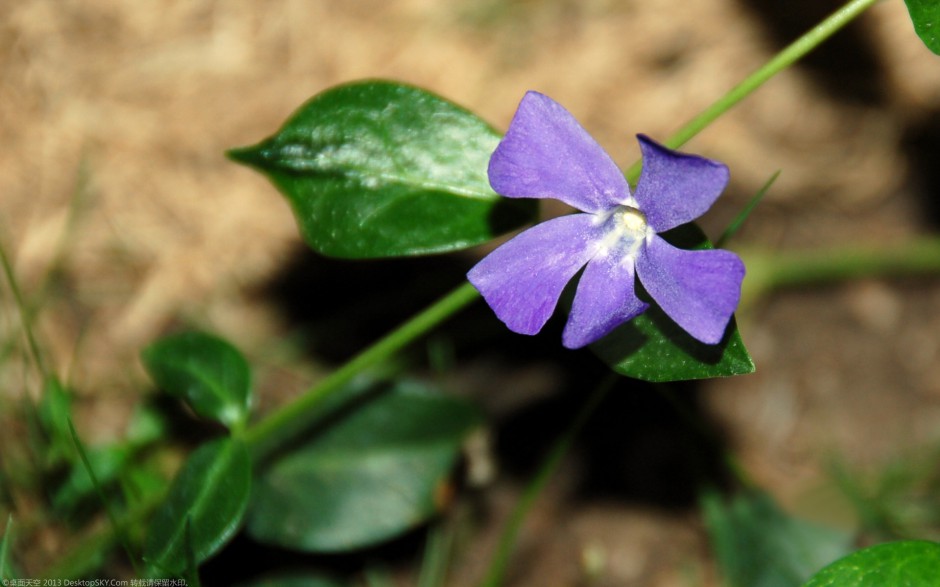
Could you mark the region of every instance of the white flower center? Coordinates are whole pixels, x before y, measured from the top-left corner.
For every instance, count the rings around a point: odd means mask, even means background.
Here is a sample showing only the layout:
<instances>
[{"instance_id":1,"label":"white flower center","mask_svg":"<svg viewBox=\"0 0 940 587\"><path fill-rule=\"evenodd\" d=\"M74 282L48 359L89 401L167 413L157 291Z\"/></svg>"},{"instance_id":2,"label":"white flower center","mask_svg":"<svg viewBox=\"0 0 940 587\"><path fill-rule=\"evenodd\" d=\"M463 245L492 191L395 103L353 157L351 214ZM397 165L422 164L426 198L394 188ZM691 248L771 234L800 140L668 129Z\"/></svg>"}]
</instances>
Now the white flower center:
<instances>
[{"instance_id":1,"label":"white flower center","mask_svg":"<svg viewBox=\"0 0 940 587\"><path fill-rule=\"evenodd\" d=\"M639 209L626 206L620 206L614 213L614 221L621 226L627 232L641 237L645 236L647 226L646 217Z\"/></svg>"},{"instance_id":2,"label":"white flower center","mask_svg":"<svg viewBox=\"0 0 940 587\"><path fill-rule=\"evenodd\" d=\"M653 234L642 211L632 206L624 205L615 208L602 220L608 229L603 239L599 244L599 254L613 254L619 256L624 263L632 263L644 242Z\"/></svg>"}]
</instances>

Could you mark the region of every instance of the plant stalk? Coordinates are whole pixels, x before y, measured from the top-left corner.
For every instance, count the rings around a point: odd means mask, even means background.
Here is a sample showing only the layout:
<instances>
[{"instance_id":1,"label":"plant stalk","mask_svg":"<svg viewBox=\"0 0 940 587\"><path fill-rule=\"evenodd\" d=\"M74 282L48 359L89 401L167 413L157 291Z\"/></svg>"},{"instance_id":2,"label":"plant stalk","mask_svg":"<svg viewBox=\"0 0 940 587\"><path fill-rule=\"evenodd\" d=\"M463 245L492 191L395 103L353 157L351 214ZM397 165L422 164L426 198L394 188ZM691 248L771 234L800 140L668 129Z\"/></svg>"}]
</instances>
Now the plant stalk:
<instances>
[{"instance_id":1,"label":"plant stalk","mask_svg":"<svg viewBox=\"0 0 940 587\"><path fill-rule=\"evenodd\" d=\"M902 243L895 244L859 245L822 250L771 252L755 250L738 251L749 270L745 279L742 305L749 303L772 291L785 288L825 284L863 278L908 277L923 275L935 275L940 273L940 236L924 236Z\"/></svg>"},{"instance_id":2,"label":"plant stalk","mask_svg":"<svg viewBox=\"0 0 940 587\"><path fill-rule=\"evenodd\" d=\"M796 62L880 0L851 0L778 53L769 61L721 97L705 110L689 121L665 141L665 145L674 149L680 147L745 98L774 76ZM631 183L637 181L643 164L639 161L629 168L625 174Z\"/></svg>"},{"instance_id":3,"label":"plant stalk","mask_svg":"<svg viewBox=\"0 0 940 587\"><path fill-rule=\"evenodd\" d=\"M306 414L326 397L342 388L361 374L389 359L392 355L448 318L478 298L479 292L467 281L363 351L294 400L269 415L245 431L244 438L254 458L259 459L281 447L303 431L303 422Z\"/></svg>"}]
</instances>

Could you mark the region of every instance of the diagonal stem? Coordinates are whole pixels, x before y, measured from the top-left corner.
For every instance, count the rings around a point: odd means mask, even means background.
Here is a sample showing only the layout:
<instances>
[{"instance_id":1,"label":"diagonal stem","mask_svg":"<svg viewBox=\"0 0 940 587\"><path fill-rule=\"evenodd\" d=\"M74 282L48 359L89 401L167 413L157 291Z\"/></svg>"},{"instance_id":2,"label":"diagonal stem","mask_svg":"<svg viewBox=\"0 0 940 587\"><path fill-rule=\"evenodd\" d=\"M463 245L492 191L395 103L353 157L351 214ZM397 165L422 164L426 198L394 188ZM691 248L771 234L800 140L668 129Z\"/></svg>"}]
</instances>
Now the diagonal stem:
<instances>
[{"instance_id":1,"label":"diagonal stem","mask_svg":"<svg viewBox=\"0 0 940 587\"><path fill-rule=\"evenodd\" d=\"M272 452L302 432L304 417L317 404L352 381L355 377L387 360L397 352L478 298L479 294L470 283L466 282L417 315L412 318L366 349L294 400L277 410L246 430L244 438L256 459Z\"/></svg>"},{"instance_id":2,"label":"diagonal stem","mask_svg":"<svg viewBox=\"0 0 940 587\"><path fill-rule=\"evenodd\" d=\"M705 110L684 125L665 141L665 145L674 149L680 147L745 98L778 73L782 71L806 55L879 0L851 0L778 53L769 61L717 100ZM625 174L631 183L635 182L641 171L641 162L637 162L630 167Z\"/></svg>"}]
</instances>

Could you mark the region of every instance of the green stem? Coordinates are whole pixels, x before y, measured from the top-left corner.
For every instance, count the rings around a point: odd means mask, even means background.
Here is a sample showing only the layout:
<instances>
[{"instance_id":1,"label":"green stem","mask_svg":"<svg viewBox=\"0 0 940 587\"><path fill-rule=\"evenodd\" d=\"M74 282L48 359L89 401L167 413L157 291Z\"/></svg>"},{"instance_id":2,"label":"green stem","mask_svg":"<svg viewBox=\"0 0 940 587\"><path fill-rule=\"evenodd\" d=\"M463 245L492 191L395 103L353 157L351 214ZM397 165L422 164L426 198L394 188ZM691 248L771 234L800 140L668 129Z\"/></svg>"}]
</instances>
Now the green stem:
<instances>
[{"instance_id":1,"label":"green stem","mask_svg":"<svg viewBox=\"0 0 940 587\"><path fill-rule=\"evenodd\" d=\"M497 549L481 587L499 587L503 581L523 522L547 484L559 467L564 457L585 424L606 395L619 379L619 375L611 372L591 395L565 433L554 445L539 470L537 476L533 479L516 505L501 536Z\"/></svg>"},{"instance_id":2,"label":"green stem","mask_svg":"<svg viewBox=\"0 0 940 587\"><path fill-rule=\"evenodd\" d=\"M430 330L477 298L479 294L468 281L458 287L441 299L366 349L297 398L246 430L244 438L256 458L260 458L281 446L303 431L304 416L325 398L342 388L363 372L382 363L402 348Z\"/></svg>"},{"instance_id":3,"label":"green stem","mask_svg":"<svg viewBox=\"0 0 940 587\"><path fill-rule=\"evenodd\" d=\"M765 64L725 94L704 111L685 124L664 143L667 147L678 148L704 129L775 75L799 60L879 0L851 0L816 26L786 47ZM641 169L641 162L637 162L625 173L631 183L636 181Z\"/></svg>"},{"instance_id":4,"label":"green stem","mask_svg":"<svg viewBox=\"0 0 940 587\"><path fill-rule=\"evenodd\" d=\"M0 266L9 285L16 306L21 318L22 324L28 347L36 366L42 377L44 383L50 380L50 372L46 364L32 327L31 311L25 301L14 272L13 267L4 247L0 241Z\"/></svg>"},{"instance_id":5,"label":"green stem","mask_svg":"<svg viewBox=\"0 0 940 587\"><path fill-rule=\"evenodd\" d=\"M748 269L744 294L746 302L751 302L770 291L783 288L823 284L869 277L883 277L933 275L940 273L940 237L927 235L904 243L889 245L882 243L877 245L844 247L827 250L817 250L781 252L740 251L741 256Z\"/></svg>"},{"instance_id":6,"label":"green stem","mask_svg":"<svg viewBox=\"0 0 940 587\"><path fill-rule=\"evenodd\" d=\"M111 504L100 483L74 426L73 420L69 416L67 423L73 442L83 464L114 531L115 536L123 547L128 558L138 575L137 560L126 532L126 525L117 517Z\"/></svg>"}]
</instances>

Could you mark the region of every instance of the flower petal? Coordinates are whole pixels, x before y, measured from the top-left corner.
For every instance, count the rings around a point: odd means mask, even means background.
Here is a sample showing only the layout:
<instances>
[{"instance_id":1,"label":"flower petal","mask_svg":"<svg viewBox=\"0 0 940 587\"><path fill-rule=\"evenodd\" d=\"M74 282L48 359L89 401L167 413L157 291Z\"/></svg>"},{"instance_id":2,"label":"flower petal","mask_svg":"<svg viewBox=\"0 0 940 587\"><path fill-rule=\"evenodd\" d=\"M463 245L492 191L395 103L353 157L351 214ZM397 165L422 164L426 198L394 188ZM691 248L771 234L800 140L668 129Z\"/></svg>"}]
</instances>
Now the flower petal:
<instances>
[{"instance_id":1,"label":"flower petal","mask_svg":"<svg viewBox=\"0 0 940 587\"><path fill-rule=\"evenodd\" d=\"M742 282L745 272L744 264L736 254L725 250L687 250L675 248L660 237L655 236L638 256L636 263L640 281L652 297L675 322L695 338L707 344L717 344L722 338L727 325L739 302Z\"/></svg>"},{"instance_id":2,"label":"flower petal","mask_svg":"<svg viewBox=\"0 0 940 587\"><path fill-rule=\"evenodd\" d=\"M618 255L608 254L594 259L589 262L579 282L566 326L563 333L563 345L569 348L578 348L599 340L618 326L645 311L648 305L636 296L634 287L635 277L634 262L624 262Z\"/></svg>"},{"instance_id":3,"label":"flower petal","mask_svg":"<svg viewBox=\"0 0 940 587\"><path fill-rule=\"evenodd\" d=\"M536 334L550 317L565 286L594 253L596 240L601 236L590 214L574 214L560 217L547 221L525 231L492 252L469 271L467 278L480 292L499 318L513 331L522 334Z\"/></svg>"},{"instance_id":4,"label":"flower petal","mask_svg":"<svg viewBox=\"0 0 940 587\"><path fill-rule=\"evenodd\" d=\"M497 193L510 198L551 198L560 200L583 211L594 212L609 209L629 197L629 187L622 173L608 155L566 109L545 95L531 91L523 97L506 134L491 157L488 169L490 184Z\"/></svg>"},{"instance_id":5,"label":"flower petal","mask_svg":"<svg viewBox=\"0 0 940 587\"><path fill-rule=\"evenodd\" d=\"M729 179L729 170L724 164L701 157L671 150L653 141L644 135L638 135L642 153L643 168L634 196L650 225L659 233L696 219L708 210L724 189Z\"/></svg>"}]
</instances>

